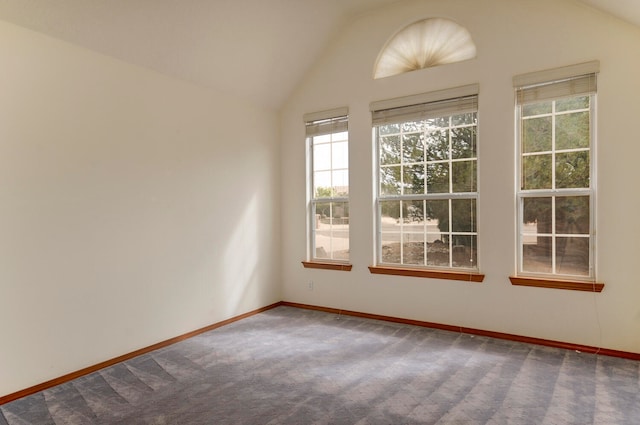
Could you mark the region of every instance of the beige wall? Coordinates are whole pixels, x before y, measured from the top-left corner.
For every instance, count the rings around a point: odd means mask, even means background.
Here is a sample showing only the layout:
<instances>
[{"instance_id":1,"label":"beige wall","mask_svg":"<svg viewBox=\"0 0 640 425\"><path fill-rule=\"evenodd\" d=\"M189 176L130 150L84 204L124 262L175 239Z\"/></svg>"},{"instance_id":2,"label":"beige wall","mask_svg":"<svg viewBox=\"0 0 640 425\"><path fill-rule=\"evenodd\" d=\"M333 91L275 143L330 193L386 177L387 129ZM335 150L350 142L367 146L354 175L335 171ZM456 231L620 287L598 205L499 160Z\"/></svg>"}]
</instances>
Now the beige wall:
<instances>
[{"instance_id":1,"label":"beige wall","mask_svg":"<svg viewBox=\"0 0 640 425\"><path fill-rule=\"evenodd\" d=\"M635 265L640 224L636 217L640 204L633 185L640 180L640 146L634 125L640 115L638 71L640 67L640 29L570 1L544 0L408 0L356 19L331 44L282 110L279 129L276 113L0 22L0 335L0 395L5 395L119 355L283 299L292 301L640 352L640 286ZM372 140L368 106L371 101L470 84L480 83L480 269L487 276L483 284L370 275L366 267L373 262ZM515 269L513 98L511 78L516 74L596 59L601 61L598 102L598 278L607 285L601 294L510 286L507 278ZM350 106L351 166L352 273L304 269L300 263L306 253L303 113L341 106ZM477 59L376 81L371 79L373 64L381 46L399 28L418 19L438 16L452 19L469 29L479 49Z\"/></svg>"},{"instance_id":2,"label":"beige wall","mask_svg":"<svg viewBox=\"0 0 640 425\"><path fill-rule=\"evenodd\" d=\"M280 300L279 263L279 192L278 123L276 113L136 67L0 22L0 359L0 395L4 395Z\"/></svg>"},{"instance_id":3,"label":"beige wall","mask_svg":"<svg viewBox=\"0 0 640 425\"><path fill-rule=\"evenodd\" d=\"M640 67L640 29L571 1L543 0L424 0L403 2L359 18L337 37L282 110L282 167L288 171L282 181L283 291L285 300L595 346L640 353L640 282L637 263L640 201L634 186L640 179L640 142L635 128L640 112L638 71ZM373 211L371 119L368 106L371 101L449 88L479 82L479 192L480 272L487 274L483 284L404 277L371 275L366 268L373 262ZM590 61L600 60L597 126L598 145L597 214L598 234L597 277L607 285L601 294L512 286L507 277L515 272L514 133L514 100L512 76L522 73ZM300 263L306 252L305 213L305 155L302 114L342 106L350 107L351 239L352 272L304 269ZM478 47L477 59L374 81L371 77L375 59L386 40L400 28L420 18L446 17L468 28ZM314 280L314 290L309 290L308 281Z\"/></svg>"}]
</instances>

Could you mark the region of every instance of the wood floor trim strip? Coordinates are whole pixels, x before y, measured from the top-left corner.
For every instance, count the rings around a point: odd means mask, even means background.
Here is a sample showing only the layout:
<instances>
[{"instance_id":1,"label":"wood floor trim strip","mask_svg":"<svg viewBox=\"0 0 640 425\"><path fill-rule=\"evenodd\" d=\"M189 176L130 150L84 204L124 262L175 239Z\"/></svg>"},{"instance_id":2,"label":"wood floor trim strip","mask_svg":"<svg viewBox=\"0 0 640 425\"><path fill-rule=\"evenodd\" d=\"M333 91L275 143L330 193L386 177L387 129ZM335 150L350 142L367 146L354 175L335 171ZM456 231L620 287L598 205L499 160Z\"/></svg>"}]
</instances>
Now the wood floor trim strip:
<instances>
[{"instance_id":1,"label":"wood floor trim strip","mask_svg":"<svg viewBox=\"0 0 640 425\"><path fill-rule=\"evenodd\" d=\"M284 301L275 303L213 324L123 355L19 391L0 397L0 405L22 398L67 382L116 364L176 343L209 331L282 305L298 308L321 311L329 313L379 320L443 330L470 334L565 349L578 351L587 353L604 355L640 361L640 353L627 352L563 342L503 333L416 320L339 309Z\"/></svg>"},{"instance_id":2,"label":"wood floor trim strip","mask_svg":"<svg viewBox=\"0 0 640 425\"><path fill-rule=\"evenodd\" d=\"M196 330L180 335L134 351L79 370L28 388L0 397L0 406L23 397L31 395L89 374L110 366L123 362L158 349L163 348L176 343L229 324L246 318L282 305L282 301L230 318Z\"/></svg>"},{"instance_id":3,"label":"wood floor trim strip","mask_svg":"<svg viewBox=\"0 0 640 425\"><path fill-rule=\"evenodd\" d=\"M456 332L526 343L583 352L640 361L640 353L628 352L571 343L517 335L471 328L400 318L359 312L319 306L282 301L281 305L330 313L385 321Z\"/></svg>"}]
</instances>

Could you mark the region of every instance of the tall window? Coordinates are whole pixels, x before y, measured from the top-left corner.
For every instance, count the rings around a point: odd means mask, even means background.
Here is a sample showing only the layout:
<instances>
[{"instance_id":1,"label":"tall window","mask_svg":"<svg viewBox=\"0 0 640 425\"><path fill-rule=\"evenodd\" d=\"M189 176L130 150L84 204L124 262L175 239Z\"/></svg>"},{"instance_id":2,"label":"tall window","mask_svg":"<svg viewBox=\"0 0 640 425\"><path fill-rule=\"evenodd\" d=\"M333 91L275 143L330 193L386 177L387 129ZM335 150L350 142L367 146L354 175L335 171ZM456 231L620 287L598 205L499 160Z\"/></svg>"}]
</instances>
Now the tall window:
<instances>
[{"instance_id":1,"label":"tall window","mask_svg":"<svg viewBox=\"0 0 640 425\"><path fill-rule=\"evenodd\" d=\"M347 262L349 257L349 189L348 130L348 109L343 108L334 110L305 115L309 162L308 191L308 219L310 250L309 258L313 261L326 261Z\"/></svg>"},{"instance_id":2,"label":"tall window","mask_svg":"<svg viewBox=\"0 0 640 425\"><path fill-rule=\"evenodd\" d=\"M446 269L477 269L477 161L477 97L478 87L474 85L387 101L376 102L371 105L377 151L377 264L382 265Z\"/></svg>"},{"instance_id":3,"label":"tall window","mask_svg":"<svg viewBox=\"0 0 640 425\"><path fill-rule=\"evenodd\" d=\"M594 134L593 127L595 106L597 62L560 69L514 77L517 104L519 159L518 169L519 183L517 194L519 232L518 243L518 274L523 275L591 280L595 279L594 268Z\"/></svg>"}]
</instances>

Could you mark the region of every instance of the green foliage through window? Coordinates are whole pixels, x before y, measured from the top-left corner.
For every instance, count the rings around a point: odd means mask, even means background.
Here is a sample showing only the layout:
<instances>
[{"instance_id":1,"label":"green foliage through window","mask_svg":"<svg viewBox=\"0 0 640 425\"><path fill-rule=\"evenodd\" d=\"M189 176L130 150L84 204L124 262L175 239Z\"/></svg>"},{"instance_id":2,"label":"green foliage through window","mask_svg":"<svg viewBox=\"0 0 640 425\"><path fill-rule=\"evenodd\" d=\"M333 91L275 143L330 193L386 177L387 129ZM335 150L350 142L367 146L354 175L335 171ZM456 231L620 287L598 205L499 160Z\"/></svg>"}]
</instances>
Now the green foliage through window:
<instances>
[{"instance_id":1,"label":"green foliage through window","mask_svg":"<svg viewBox=\"0 0 640 425\"><path fill-rule=\"evenodd\" d=\"M477 112L469 112L447 116L381 125L377 129L380 212L380 248L379 259L380 263L451 268L477 268L477 231L476 214L477 180Z\"/></svg>"}]
</instances>

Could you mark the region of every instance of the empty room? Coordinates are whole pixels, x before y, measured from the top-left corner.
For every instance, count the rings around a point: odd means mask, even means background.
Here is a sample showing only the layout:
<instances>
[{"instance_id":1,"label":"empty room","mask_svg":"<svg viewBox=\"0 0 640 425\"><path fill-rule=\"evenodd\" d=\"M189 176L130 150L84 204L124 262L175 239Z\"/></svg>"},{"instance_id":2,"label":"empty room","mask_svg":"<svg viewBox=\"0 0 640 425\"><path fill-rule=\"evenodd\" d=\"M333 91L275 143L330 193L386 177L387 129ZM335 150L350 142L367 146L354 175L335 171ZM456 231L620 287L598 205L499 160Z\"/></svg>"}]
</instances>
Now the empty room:
<instances>
[{"instance_id":1,"label":"empty room","mask_svg":"<svg viewBox=\"0 0 640 425\"><path fill-rule=\"evenodd\" d=\"M640 3L625 0L86 0L4 0L0 8L0 424L640 424L640 274L638 270L640 139L635 127L640 113Z\"/></svg>"}]
</instances>

